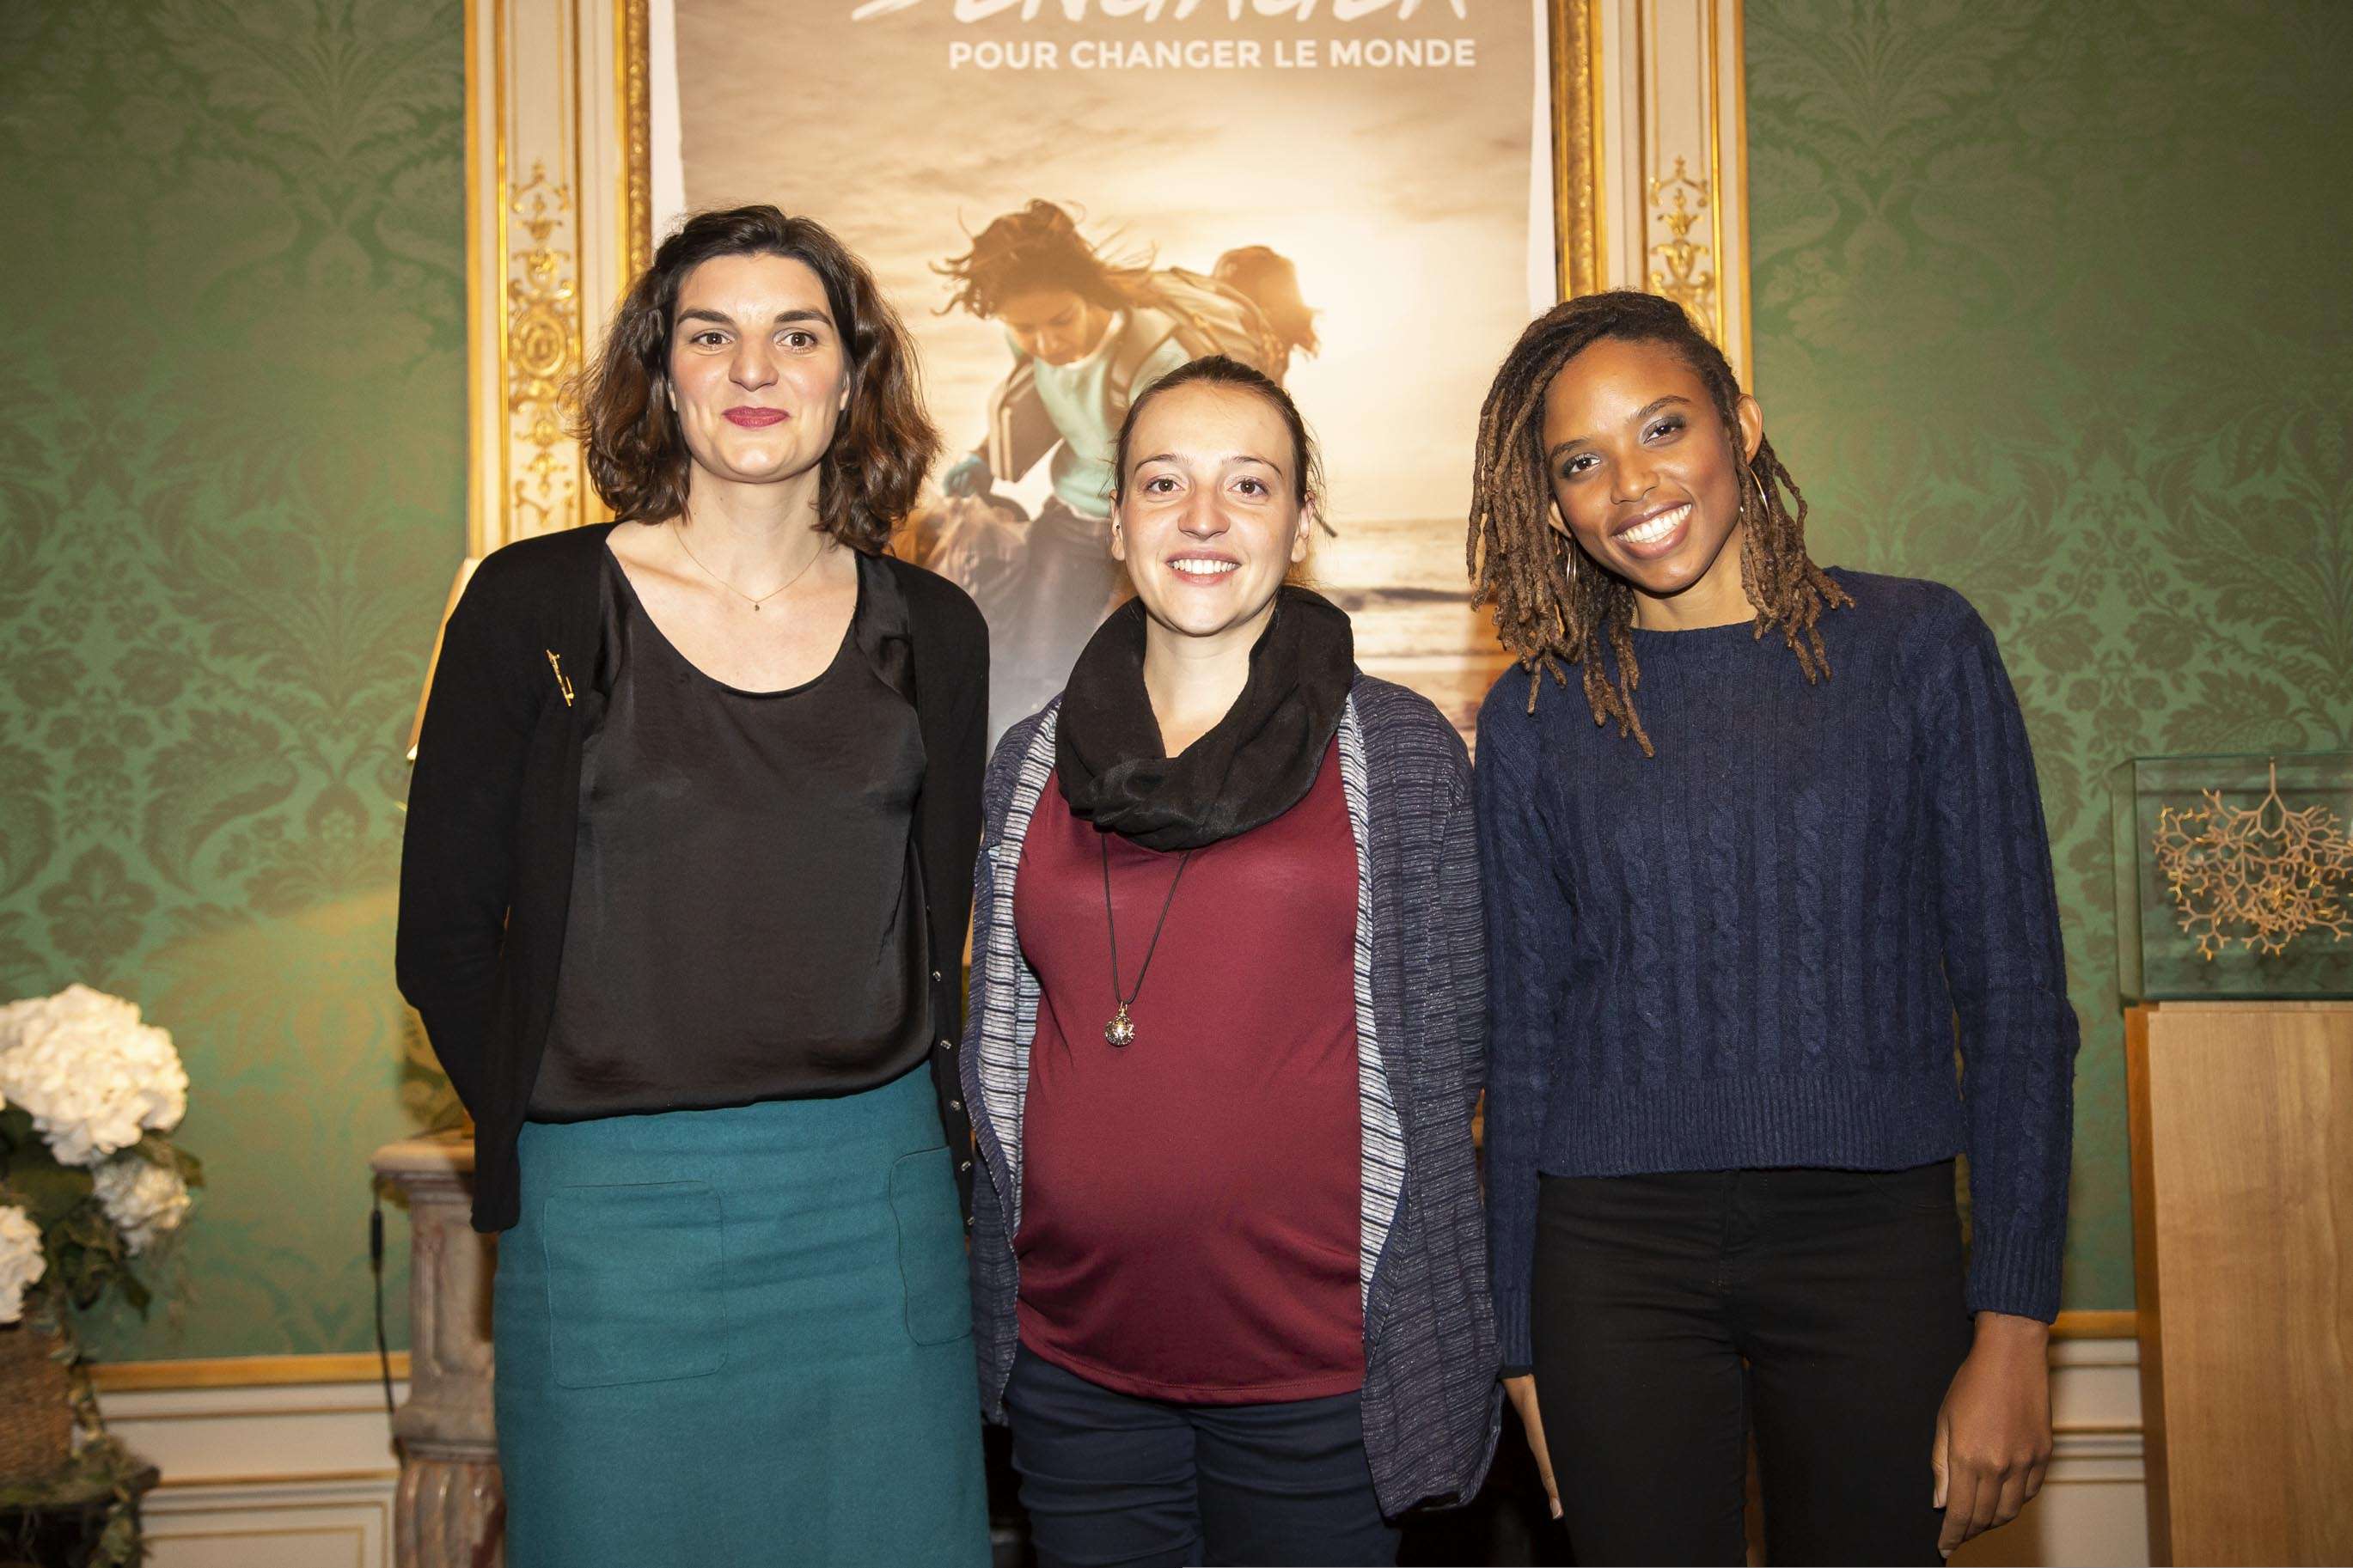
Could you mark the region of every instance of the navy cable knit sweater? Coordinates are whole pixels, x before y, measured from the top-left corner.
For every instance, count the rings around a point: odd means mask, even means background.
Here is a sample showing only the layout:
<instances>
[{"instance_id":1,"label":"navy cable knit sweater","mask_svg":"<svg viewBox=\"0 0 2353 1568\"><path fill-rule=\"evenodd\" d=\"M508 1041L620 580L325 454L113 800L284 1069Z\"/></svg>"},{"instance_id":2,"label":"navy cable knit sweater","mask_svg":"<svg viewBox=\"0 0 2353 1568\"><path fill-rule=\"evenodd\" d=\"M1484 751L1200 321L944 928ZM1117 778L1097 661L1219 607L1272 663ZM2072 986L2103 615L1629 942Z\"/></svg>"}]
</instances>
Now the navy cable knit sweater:
<instances>
[{"instance_id":1,"label":"navy cable knit sweater","mask_svg":"<svg viewBox=\"0 0 2353 1568\"><path fill-rule=\"evenodd\" d=\"M1530 1365L1529 1297L1539 1173L1573 1177L1774 1166L1898 1169L1968 1153L1974 1234L1968 1307L2050 1320L2058 1310L2072 1131L2072 1076L2079 1027L2068 1003L2050 854L2027 736L1991 632L1960 595L1933 583L1835 571L1855 603L1821 619L1832 674L1810 686L1778 632L1757 639L1752 625L1632 634L1641 673L1636 703L1657 755L1594 720L1574 672L1566 689L1547 679L1532 716L1525 672L1507 670L1480 714L1476 784L1489 940L1492 1044L1486 1125L1490 1243L1504 1363Z\"/></svg>"}]
</instances>

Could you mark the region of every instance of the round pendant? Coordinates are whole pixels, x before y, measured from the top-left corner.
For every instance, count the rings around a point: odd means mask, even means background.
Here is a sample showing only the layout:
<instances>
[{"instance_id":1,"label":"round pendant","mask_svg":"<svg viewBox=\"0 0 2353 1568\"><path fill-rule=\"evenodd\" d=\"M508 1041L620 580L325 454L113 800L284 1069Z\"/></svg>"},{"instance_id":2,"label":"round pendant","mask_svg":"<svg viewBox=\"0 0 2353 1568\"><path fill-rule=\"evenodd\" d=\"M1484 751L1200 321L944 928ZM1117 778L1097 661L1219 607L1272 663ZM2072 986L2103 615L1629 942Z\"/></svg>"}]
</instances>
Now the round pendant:
<instances>
[{"instance_id":1,"label":"round pendant","mask_svg":"<svg viewBox=\"0 0 2353 1568\"><path fill-rule=\"evenodd\" d=\"M1122 1005L1113 1018L1106 1026L1103 1032L1106 1041L1114 1047L1124 1047L1134 1041L1135 1031L1125 1005Z\"/></svg>"}]
</instances>

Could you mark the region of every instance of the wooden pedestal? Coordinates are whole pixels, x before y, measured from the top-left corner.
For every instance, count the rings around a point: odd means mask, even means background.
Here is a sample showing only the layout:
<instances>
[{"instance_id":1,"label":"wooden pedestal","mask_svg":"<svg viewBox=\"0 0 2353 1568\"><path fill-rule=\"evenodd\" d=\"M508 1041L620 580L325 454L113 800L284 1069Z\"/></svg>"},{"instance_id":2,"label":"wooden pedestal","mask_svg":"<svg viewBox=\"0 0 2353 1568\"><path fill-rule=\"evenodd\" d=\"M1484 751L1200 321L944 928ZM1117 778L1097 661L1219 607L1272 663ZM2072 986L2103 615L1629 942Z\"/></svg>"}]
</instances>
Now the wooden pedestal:
<instances>
[{"instance_id":1,"label":"wooden pedestal","mask_svg":"<svg viewBox=\"0 0 2353 1568\"><path fill-rule=\"evenodd\" d=\"M470 1138L442 1136L402 1141L379 1149L372 1162L377 1173L406 1196L412 1236L412 1344L410 1390L393 1424L403 1457L394 1521L397 1568L499 1568L503 1562L503 1503L493 1421L491 1301L495 1254L493 1240L470 1228L473 1148Z\"/></svg>"},{"instance_id":2,"label":"wooden pedestal","mask_svg":"<svg viewBox=\"0 0 2353 1568\"><path fill-rule=\"evenodd\" d=\"M2127 1048L2136 1255L2151 1557L2155 1563L2341 1563L2353 1562L2353 1003L2163 1003L2128 1010Z\"/></svg>"}]
</instances>

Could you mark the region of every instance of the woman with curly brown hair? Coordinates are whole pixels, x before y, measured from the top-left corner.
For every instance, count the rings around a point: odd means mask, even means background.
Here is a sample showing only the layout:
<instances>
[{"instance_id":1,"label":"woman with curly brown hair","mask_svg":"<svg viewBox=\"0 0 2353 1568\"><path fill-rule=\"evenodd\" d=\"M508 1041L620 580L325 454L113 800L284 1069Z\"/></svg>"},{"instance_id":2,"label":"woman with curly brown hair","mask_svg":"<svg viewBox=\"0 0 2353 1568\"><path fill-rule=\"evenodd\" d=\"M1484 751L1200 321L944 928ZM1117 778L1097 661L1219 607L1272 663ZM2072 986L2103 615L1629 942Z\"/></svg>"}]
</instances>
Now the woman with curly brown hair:
<instances>
[{"instance_id":1,"label":"woman with curly brown hair","mask_svg":"<svg viewBox=\"0 0 2353 1568\"><path fill-rule=\"evenodd\" d=\"M495 1295L496 1408L507 1503L507 1561L520 1568L681 1563L978 1563L988 1556L955 1163L970 1144L950 1044L958 1037L957 959L969 907L987 707L987 631L960 590L881 552L936 452L907 337L862 265L818 224L762 206L694 216L664 243L623 304L586 385L581 424L591 477L618 521L525 540L486 559L449 621L416 763L402 878L398 977L477 1126L476 1226L504 1234Z\"/></svg>"},{"instance_id":2,"label":"woman with curly brown hair","mask_svg":"<svg viewBox=\"0 0 2353 1568\"><path fill-rule=\"evenodd\" d=\"M1557 1479L1556 1498L1580 1562L1738 1563L1748 1433L1756 1437L1770 1562L1921 1563L2013 1516L2040 1486L2051 1447L2046 1337L2059 1303L2078 1025L2068 1005L2050 855L2025 730L1990 630L1959 595L1935 584L1817 566L1804 546L1805 503L1723 356L1672 300L1622 291L1571 300L1529 326L1498 374L1482 416L1469 548L1479 591L1522 668L1501 679L1480 715L1476 780L1492 976L1487 1198L1506 1389ZM1954 1158L1968 1155L1973 1240L1964 1270Z\"/></svg>"}]
</instances>

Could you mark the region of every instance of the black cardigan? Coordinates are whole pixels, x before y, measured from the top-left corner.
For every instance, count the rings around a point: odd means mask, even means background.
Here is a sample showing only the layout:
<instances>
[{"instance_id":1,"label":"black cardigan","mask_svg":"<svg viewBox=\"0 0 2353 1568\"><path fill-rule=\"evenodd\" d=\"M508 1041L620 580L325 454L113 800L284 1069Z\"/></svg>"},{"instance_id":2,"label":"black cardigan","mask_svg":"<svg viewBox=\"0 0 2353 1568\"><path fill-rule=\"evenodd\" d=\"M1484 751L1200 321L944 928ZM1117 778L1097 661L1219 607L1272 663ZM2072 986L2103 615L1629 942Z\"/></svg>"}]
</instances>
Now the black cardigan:
<instances>
[{"instance_id":1,"label":"black cardigan","mask_svg":"<svg viewBox=\"0 0 2353 1568\"><path fill-rule=\"evenodd\" d=\"M475 1228L502 1230L519 1218L517 1139L539 1067L556 989L575 861L582 739L601 709L599 575L609 523L530 537L485 558L448 623L426 712L408 801L396 940L396 980L476 1125ZM970 1131L953 1057L960 1033L960 959L970 908L987 715L987 634L980 611L962 591L928 571L891 560L911 615L916 709L928 762L913 822L931 926L934 1079L949 1147L967 1148ZM969 1173L959 1177L969 1213Z\"/></svg>"}]
</instances>

